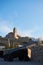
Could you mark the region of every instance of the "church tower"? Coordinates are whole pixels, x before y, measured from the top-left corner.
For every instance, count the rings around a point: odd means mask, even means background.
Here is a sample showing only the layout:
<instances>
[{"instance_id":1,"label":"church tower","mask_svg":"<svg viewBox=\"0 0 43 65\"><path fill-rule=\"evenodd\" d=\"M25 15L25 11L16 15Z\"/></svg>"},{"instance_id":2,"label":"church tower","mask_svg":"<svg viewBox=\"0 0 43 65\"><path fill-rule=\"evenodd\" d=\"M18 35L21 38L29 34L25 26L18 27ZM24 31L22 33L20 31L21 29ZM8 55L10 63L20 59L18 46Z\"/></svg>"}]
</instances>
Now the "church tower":
<instances>
[{"instance_id":1,"label":"church tower","mask_svg":"<svg viewBox=\"0 0 43 65\"><path fill-rule=\"evenodd\" d=\"M17 36L17 31L15 27L14 28L13 30L14 38L18 37Z\"/></svg>"}]
</instances>

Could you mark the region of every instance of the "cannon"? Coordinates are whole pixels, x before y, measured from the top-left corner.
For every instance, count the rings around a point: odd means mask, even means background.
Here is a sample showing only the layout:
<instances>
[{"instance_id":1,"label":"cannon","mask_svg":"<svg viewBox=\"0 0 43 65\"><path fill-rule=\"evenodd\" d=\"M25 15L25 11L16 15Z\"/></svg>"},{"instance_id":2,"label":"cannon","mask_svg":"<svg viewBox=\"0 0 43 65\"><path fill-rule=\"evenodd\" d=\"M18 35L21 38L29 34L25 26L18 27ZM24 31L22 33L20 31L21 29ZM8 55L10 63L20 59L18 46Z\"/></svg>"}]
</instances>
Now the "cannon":
<instances>
[{"instance_id":1,"label":"cannon","mask_svg":"<svg viewBox=\"0 0 43 65\"><path fill-rule=\"evenodd\" d=\"M19 47L21 48L17 48L9 49L5 50L4 53L3 57L5 61L13 61L14 58L17 58L21 61L27 61L31 60L31 51L27 48Z\"/></svg>"}]
</instances>

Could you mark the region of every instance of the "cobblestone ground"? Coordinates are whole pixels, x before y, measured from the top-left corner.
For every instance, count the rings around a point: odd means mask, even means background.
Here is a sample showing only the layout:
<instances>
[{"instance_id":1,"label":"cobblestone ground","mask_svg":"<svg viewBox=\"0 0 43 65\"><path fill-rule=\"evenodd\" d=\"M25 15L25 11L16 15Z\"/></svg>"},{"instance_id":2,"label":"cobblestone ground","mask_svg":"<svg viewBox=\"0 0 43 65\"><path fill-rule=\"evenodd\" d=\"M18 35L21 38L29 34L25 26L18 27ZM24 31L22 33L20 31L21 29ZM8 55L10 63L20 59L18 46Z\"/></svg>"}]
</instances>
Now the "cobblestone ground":
<instances>
[{"instance_id":1,"label":"cobblestone ground","mask_svg":"<svg viewBox=\"0 0 43 65\"><path fill-rule=\"evenodd\" d=\"M4 61L1 57L0 59L0 65L43 65L43 63L34 62L30 61L26 62L23 61L23 62L17 60L10 62L8 62Z\"/></svg>"}]
</instances>

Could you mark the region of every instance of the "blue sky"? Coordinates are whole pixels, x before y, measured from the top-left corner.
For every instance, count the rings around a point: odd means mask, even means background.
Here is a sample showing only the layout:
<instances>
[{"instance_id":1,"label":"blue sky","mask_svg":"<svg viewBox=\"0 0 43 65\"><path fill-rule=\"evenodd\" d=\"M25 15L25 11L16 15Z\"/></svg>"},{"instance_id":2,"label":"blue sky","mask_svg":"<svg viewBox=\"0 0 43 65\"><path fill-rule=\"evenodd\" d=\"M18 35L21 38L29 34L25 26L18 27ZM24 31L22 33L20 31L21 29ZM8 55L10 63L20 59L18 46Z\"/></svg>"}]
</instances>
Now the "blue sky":
<instances>
[{"instance_id":1,"label":"blue sky","mask_svg":"<svg viewBox=\"0 0 43 65\"><path fill-rule=\"evenodd\" d=\"M22 35L20 36L25 36L38 37L43 37L43 0L0 0L0 36L5 36L8 32L12 31L13 28L16 27L18 31L18 34Z\"/></svg>"}]
</instances>

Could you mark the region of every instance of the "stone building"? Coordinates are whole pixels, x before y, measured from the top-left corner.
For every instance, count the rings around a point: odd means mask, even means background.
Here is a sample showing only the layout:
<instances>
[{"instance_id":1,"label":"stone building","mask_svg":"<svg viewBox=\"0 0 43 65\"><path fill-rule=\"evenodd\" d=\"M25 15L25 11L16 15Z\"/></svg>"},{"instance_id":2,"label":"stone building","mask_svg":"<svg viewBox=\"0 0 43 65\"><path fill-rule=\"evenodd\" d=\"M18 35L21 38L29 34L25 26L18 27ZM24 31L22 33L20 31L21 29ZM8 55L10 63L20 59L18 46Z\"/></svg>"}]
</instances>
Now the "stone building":
<instances>
[{"instance_id":1,"label":"stone building","mask_svg":"<svg viewBox=\"0 0 43 65\"><path fill-rule=\"evenodd\" d=\"M6 39L7 38L13 39L11 38L15 39L18 39L19 37L19 35L17 35L17 31L15 27L13 30L14 31L9 33L6 35Z\"/></svg>"},{"instance_id":2,"label":"stone building","mask_svg":"<svg viewBox=\"0 0 43 65\"><path fill-rule=\"evenodd\" d=\"M0 35L0 43L2 43L9 46L10 48L10 46L14 46L16 44L20 44L29 43L30 38L28 37L22 37L17 34L17 31L15 27L13 30L13 32L9 32L5 37L1 37Z\"/></svg>"}]
</instances>

